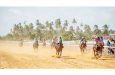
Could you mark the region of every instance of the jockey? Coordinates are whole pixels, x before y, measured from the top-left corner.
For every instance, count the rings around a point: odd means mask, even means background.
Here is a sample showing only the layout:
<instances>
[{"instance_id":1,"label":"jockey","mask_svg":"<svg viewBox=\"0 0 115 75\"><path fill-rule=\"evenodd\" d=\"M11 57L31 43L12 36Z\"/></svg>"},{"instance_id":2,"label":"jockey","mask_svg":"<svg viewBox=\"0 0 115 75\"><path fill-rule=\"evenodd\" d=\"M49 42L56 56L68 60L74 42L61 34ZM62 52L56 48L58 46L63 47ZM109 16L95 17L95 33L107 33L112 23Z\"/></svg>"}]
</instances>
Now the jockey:
<instances>
[{"instance_id":1,"label":"jockey","mask_svg":"<svg viewBox=\"0 0 115 75\"><path fill-rule=\"evenodd\" d=\"M63 48L62 36L61 38L61 35L58 39L58 44Z\"/></svg>"},{"instance_id":2,"label":"jockey","mask_svg":"<svg viewBox=\"0 0 115 75\"><path fill-rule=\"evenodd\" d=\"M107 45L108 46L112 45L111 44L109 39L108 38Z\"/></svg>"},{"instance_id":3,"label":"jockey","mask_svg":"<svg viewBox=\"0 0 115 75\"><path fill-rule=\"evenodd\" d=\"M100 40L102 43L103 41L103 37L101 35Z\"/></svg>"},{"instance_id":4,"label":"jockey","mask_svg":"<svg viewBox=\"0 0 115 75\"><path fill-rule=\"evenodd\" d=\"M96 45L98 42L99 41L100 41L99 37L97 35L95 38Z\"/></svg>"},{"instance_id":5,"label":"jockey","mask_svg":"<svg viewBox=\"0 0 115 75\"><path fill-rule=\"evenodd\" d=\"M64 44L62 42L62 37L60 36L58 40L59 45L60 44Z\"/></svg>"},{"instance_id":6,"label":"jockey","mask_svg":"<svg viewBox=\"0 0 115 75\"><path fill-rule=\"evenodd\" d=\"M58 43L58 38L56 36L53 40L53 43Z\"/></svg>"},{"instance_id":7,"label":"jockey","mask_svg":"<svg viewBox=\"0 0 115 75\"><path fill-rule=\"evenodd\" d=\"M93 45L102 46L104 49L103 45L104 47L103 37L100 37L96 36L95 41L96 43Z\"/></svg>"},{"instance_id":8,"label":"jockey","mask_svg":"<svg viewBox=\"0 0 115 75\"><path fill-rule=\"evenodd\" d=\"M98 38L100 38L100 43L103 47L104 46L103 37L102 36Z\"/></svg>"},{"instance_id":9,"label":"jockey","mask_svg":"<svg viewBox=\"0 0 115 75\"><path fill-rule=\"evenodd\" d=\"M99 45L100 39L97 35L95 38L95 44L93 45Z\"/></svg>"},{"instance_id":10,"label":"jockey","mask_svg":"<svg viewBox=\"0 0 115 75\"><path fill-rule=\"evenodd\" d=\"M82 37L80 41L80 43L85 43L86 45L86 41L85 37Z\"/></svg>"}]
</instances>

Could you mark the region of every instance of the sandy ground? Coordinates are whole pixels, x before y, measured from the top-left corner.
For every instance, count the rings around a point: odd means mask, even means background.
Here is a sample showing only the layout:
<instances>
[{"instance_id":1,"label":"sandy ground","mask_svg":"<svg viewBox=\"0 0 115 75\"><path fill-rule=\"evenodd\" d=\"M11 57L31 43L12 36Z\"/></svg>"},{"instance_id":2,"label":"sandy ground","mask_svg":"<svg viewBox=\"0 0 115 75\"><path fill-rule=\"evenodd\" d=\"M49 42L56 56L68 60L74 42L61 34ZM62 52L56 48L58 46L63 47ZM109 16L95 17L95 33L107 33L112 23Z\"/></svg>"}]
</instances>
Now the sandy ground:
<instances>
[{"instance_id":1,"label":"sandy ground","mask_svg":"<svg viewBox=\"0 0 115 75\"><path fill-rule=\"evenodd\" d=\"M0 41L0 67L1 69L8 68L16 68L14 69L21 68L25 68L23 69L30 68L30 69L37 68L37 69L44 68L46 69L49 68L47 69L56 68L68 69L73 68L115 68L115 58L114 56L106 55L108 54L103 54L102 58L101 58L97 60L93 58L92 49L92 47L88 47L87 50L87 52L83 55L81 55L80 51L78 46L64 46L63 53L61 58L57 58L53 56L55 56L55 49L51 49L50 46L43 47L41 44L39 47L38 52L35 53L34 51L31 43L24 43L24 45L23 47L19 47L18 43L14 42L2 41Z\"/></svg>"}]
</instances>

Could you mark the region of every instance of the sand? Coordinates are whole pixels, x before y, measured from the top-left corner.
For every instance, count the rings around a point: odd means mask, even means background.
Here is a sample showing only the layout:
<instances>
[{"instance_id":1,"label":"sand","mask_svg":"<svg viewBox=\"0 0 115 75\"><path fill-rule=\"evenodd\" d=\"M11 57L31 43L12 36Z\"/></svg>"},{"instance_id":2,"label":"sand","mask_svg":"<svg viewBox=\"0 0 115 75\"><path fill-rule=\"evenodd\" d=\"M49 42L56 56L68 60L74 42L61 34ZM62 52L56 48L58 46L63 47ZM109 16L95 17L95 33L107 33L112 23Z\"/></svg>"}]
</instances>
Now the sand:
<instances>
[{"instance_id":1,"label":"sand","mask_svg":"<svg viewBox=\"0 0 115 75\"><path fill-rule=\"evenodd\" d=\"M44 47L40 44L38 51L39 52L34 52L32 45L32 43L26 43L25 41L23 47L19 47L18 43L17 42L7 41L0 41L0 68L3 69L8 69L6 68L13 69L42 69L72 69L87 68L85 69L94 68L111 68L111 69L115 68L115 56L111 56L105 53L100 59L95 59L93 56L92 47L90 46L88 46L86 52L82 55L80 52L79 46L70 46L64 45L62 56L63 57L59 58L55 57L55 49L51 49L49 45L48 45L45 47Z\"/></svg>"}]
</instances>

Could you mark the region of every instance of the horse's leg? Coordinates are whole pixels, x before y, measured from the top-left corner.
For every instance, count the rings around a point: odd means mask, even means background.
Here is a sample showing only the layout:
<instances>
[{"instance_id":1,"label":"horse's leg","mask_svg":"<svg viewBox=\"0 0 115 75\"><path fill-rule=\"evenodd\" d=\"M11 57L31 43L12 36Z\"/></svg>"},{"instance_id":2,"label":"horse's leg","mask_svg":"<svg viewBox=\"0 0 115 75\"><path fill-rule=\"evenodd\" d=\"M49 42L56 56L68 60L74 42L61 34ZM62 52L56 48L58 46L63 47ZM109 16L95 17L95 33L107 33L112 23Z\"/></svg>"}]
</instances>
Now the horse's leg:
<instances>
[{"instance_id":1,"label":"horse's leg","mask_svg":"<svg viewBox=\"0 0 115 75\"><path fill-rule=\"evenodd\" d=\"M84 52L84 47L82 50L83 54Z\"/></svg>"},{"instance_id":2,"label":"horse's leg","mask_svg":"<svg viewBox=\"0 0 115 75\"><path fill-rule=\"evenodd\" d=\"M81 51L82 54L82 48L80 49Z\"/></svg>"},{"instance_id":3,"label":"horse's leg","mask_svg":"<svg viewBox=\"0 0 115 75\"><path fill-rule=\"evenodd\" d=\"M60 51L60 57L62 54L62 48Z\"/></svg>"},{"instance_id":4,"label":"horse's leg","mask_svg":"<svg viewBox=\"0 0 115 75\"><path fill-rule=\"evenodd\" d=\"M56 51L56 56L57 54L57 49Z\"/></svg>"},{"instance_id":5,"label":"horse's leg","mask_svg":"<svg viewBox=\"0 0 115 75\"><path fill-rule=\"evenodd\" d=\"M38 52L38 47L34 47L34 51L35 53Z\"/></svg>"},{"instance_id":6,"label":"horse's leg","mask_svg":"<svg viewBox=\"0 0 115 75\"><path fill-rule=\"evenodd\" d=\"M35 53L35 45L33 43L33 47Z\"/></svg>"},{"instance_id":7,"label":"horse's leg","mask_svg":"<svg viewBox=\"0 0 115 75\"><path fill-rule=\"evenodd\" d=\"M82 48L80 49L81 51L81 55L82 53Z\"/></svg>"},{"instance_id":8,"label":"horse's leg","mask_svg":"<svg viewBox=\"0 0 115 75\"><path fill-rule=\"evenodd\" d=\"M99 59L102 55L102 49L100 49L99 54Z\"/></svg>"},{"instance_id":9,"label":"horse's leg","mask_svg":"<svg viewBox=\"0 0 115 75\"><path fill-rule=\"evenodd\" d=\"M33 44L33 49L35 53L35 46Z\"/></svg>"},{"instance_id":10,"label":"horse's leg","mask_svg":"<svg viewBox=\"0 0 115 75\"><path fill-rule=\"evenodd\" d=\"M81 54L83 54L83 48L81 46Z\"/></svg>"},{"instance_id":11,"label":"horse's leg","mask_svg":"<svg viewBox=\"0 0 115 75\"><path fill-rule=\"evenodd\" d=\"M56 50L56 55L58 55L57 48Z\"/></svg>"},{"instance_id":12,"label":"horse's leg","mask_svg":"<svg viewBox=\"0 0 115 75\"><path fill-rule=\"evenodd\" d=\"M96 54L95 55L95 50L93 50L94 54L94 58Z\"/></svg>"},{"instance_id":13,"label":"horse's leg","mask_svg":"<svg viewBox=\"0 0 115 75\"><path fill-rule=\"evenodd\" d=\"M58 50L58 57L60 53Z\"/></svg>"},{"instance_id":14,"label":"horse's leg","mask_svg":"<svg viewBox=\"0 0 115 75\"><path fill-rule=\"evenodd\" d=\"M94 48L93 46L93 53L95 56Z\"/></svg>"},{"instance_id":15,"label":"horse's leg","mask_svg":"<svg viewBox=\"0 0 115 75\"><path fill-rule=\"evenodd\" d=\"M84 48L82 48L82 53L84 53Z\"/></svg>"},{"instance_id":16,"label":"horse's leg","mask_svg":"<svg viewBox=\"0 0 115 75\"><path fill-rule=\"evenodd\" d=\"M81 49L83 55L84 52L84 48L82 44Z\"/></svg>"},{"instance_id":17,"label":"horse's leg","mask_svg":"<svg viewBox=\"0 0 115 75\"><path fill-rule=\"evenodd\" d=\"M101 51L100 54L101 52L100 58L102 55L102 49Z\"/></svg>"},{"instance_id":18,"label":"horse's leg","mask_svg":"<svg viewBox=\"0 0 115 75\"><path fill-rule=\"evenodd\" d=\"M96 51L94 47L93 49L94 57L96 57Z\"/></svg>"},{"instance_id":19,"label":"horse's leg","mask_svg":"<svg viewBox=\"0 0 115 75\"><path fill-rule=\"evenodd\" d=\"M113 56L114 52L111 48L110 50L110 51Z\"/></svg>"},{"instance_id":20,"label":"horse's leg","mask_svg":"<svg viewBox=\"0 0 115 75\"><path fill-rule=\"evenodd\" d=\"M86 47L84 47L84 52L87 52Z\"/></svg>"}]
</instances>

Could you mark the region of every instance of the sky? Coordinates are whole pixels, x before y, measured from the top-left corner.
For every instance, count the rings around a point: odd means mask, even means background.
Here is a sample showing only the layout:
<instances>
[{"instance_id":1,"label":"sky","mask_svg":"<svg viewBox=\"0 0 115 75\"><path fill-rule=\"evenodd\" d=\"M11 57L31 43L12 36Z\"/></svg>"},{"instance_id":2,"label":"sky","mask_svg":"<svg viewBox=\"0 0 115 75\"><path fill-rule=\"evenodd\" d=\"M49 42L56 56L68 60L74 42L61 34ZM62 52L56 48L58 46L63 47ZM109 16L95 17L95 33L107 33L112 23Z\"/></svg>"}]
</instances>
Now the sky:
<instances>
[{"instance_id":1,"label":"sky","mask_svg":"<svg viewBox=\"0 0 115 75\"><path fill-rule=\"evenodd\" d=\"M93 29L93 25L99 25L99 27L101 27L106 24L109 25L109 28L115 30L115 7L0 7L0 35L6 35L10 30L13 26L15 24L20 23L18 22L24 23L25 20L28 23L32 22L35 25L37 19L41 20L40 21L40 22L45 23L45 21L55 21L55 19L60 18L63 23L65 21L63 20L68 20L71 26L72 19L74 18L76 19L78 23L77 25L83 24L87 24L91 26Z\"/></svg>"}]
</instances>

